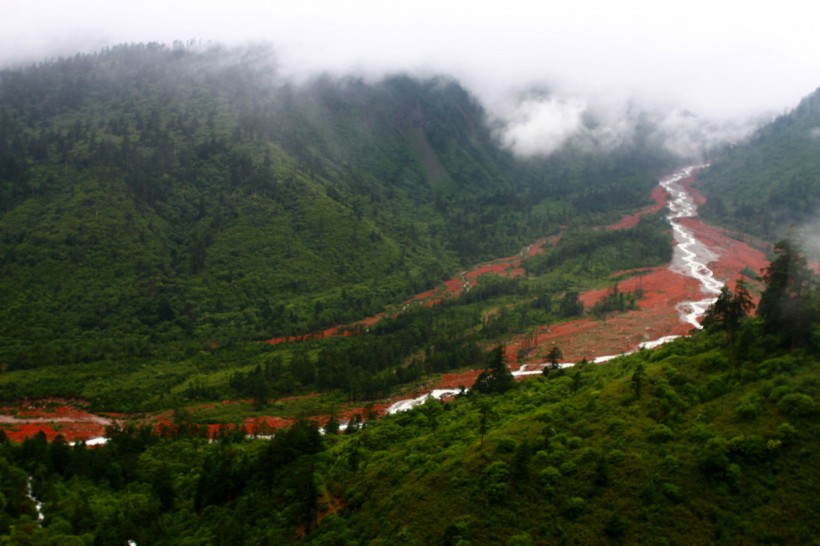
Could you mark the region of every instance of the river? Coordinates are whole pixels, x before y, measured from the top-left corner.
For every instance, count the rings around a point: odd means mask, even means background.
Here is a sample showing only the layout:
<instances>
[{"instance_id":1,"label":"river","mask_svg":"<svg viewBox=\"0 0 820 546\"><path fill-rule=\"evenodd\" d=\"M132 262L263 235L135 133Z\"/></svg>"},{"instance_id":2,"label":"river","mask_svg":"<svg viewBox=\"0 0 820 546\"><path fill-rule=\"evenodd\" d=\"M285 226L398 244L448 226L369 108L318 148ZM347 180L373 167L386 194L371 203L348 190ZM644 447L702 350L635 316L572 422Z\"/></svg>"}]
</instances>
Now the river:
<instances>
[{"instance_id":1,"label":"river","mask_svg":"<svg viewBox=\"0 0 820 546\"><path fill-rule=\"evenodd\" d=\"M671 198L667 205L670 212L667 217L672 227L676 244L671 267L674 272L693 278L699 282L703 293L709 296L697 301L683 301L676 306L682 321L690 324L697 329L702 328L698 320L715 301L723 286L722 282L714 278L713 272L707 265L717 258L707 247L695 238L693 232L680 223L679 219L697 217L697 206L692 197L679 182L692 175L694 170L700 167L687 167L661 180L660 184L669 194Z\"/></svg>"},{"instance_id":2,"label":"river","mask_svg":"<svg viewBox=\"0 0 820 546\"><path fill-rule=\"evenodd\" d=\"M695 237L694 233L679 221L683 218L692 218L697 216L697 206L693 197L680 182L691 176L697 171L706 166L693 166L682 168L659 180L659 184L669 195L666 207L668 211L667 218L672 228L675 245L670 269L677 274L697 280L705 297L696 301L680 301L676 306L681 322L687 323L698 329L702 328L699 320L716 299L724 284L715 278L713 272L707 265L717 258L712 251ZM431 398L437 399L458 394L461 389L438 389L411 399L397 401L386 410L388 414L407 411ZM677 335L667 335L657 339L640 343L635 350L654 348L677 338ZM512 372L515 377L534 375L541 375L543 370L528 370L522 365L520 369ZM613 355L602 355L594 358L593 363L602 363L635 351ZM574 362L566 362L558 365L563 368L573 366Z\"/></svg>"}]
</instances>

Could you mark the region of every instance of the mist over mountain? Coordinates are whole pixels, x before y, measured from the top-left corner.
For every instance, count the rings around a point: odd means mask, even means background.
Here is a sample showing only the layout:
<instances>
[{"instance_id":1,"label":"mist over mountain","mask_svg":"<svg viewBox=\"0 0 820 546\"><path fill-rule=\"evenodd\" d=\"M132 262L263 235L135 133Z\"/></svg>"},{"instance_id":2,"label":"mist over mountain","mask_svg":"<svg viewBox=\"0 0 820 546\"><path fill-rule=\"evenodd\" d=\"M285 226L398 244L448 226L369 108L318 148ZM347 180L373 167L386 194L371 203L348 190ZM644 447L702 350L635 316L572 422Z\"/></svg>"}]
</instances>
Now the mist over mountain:
<instances>
[{"instance_id":1,"label":"mist over mountain","mask_svg":"<svg viewBox=\"0 0 820 546\"><path fill-rule=\"evenodd\" d=\"M489 105L498 127L497 133L502 144L521 157L547 156L566 146L593 152L608 152L620 146L628 145L641 136L651 139L681 160L703 159L722 147L742 142L753 130L767 122L767 116L720 122L702 118L681 108L670 105L663 106L626 99L585 98L578 96L562 96L541 90L535 92L517 93Z\"/></svg>"},{"instance_id":2,"label":"mist over mountain","mask_svg":"<svg viewBox=\"0 0 820 546\"><path fill-rule=\"evenodd\" d=\"M127 353L142 354L153 344L187 338L253 338L302 332L371 314L479 260L513 253L537 238L556 233L560 226L603 220L645 203L656 177L675 160L653 137L651 125L638 125L630 139L611 139L603 146L568 143L545 156L520 157L503 146L487 111L455 79L398 75L371 82L355 77L318 77L299 83L280 76L267 48L173 47L154 44L123 46L0 72L0 172L3 348L6 353L29 363L94 358L107 352L100 340L112 340ZM583 131L599 136L605 134L587 118Z\"/></svg>"}]
</instances>

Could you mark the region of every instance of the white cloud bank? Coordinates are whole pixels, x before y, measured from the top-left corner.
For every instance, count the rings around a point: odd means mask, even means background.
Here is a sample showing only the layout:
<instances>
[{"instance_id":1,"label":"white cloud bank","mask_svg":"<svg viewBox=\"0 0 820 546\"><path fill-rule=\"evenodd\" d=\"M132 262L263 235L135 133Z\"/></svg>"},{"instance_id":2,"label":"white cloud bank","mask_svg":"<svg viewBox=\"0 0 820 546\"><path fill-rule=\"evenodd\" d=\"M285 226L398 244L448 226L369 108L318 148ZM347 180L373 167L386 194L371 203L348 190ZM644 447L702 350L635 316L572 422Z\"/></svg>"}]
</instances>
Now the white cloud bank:
<instances>
[{"instance_id":1,"label":"white cloud bank","mask_svg":"<svg viewBox=\"0 0 820 546\"><path fill-rule=\"evenodd\" d=\"M549 155L565 144L567 140L583 130L583 116L588 106L581 99L561 99L550 97L544 99L525 99L512 110L500 134L502 142L518 154L527 156L536 155Z\"/></svg>"}]
</instances>

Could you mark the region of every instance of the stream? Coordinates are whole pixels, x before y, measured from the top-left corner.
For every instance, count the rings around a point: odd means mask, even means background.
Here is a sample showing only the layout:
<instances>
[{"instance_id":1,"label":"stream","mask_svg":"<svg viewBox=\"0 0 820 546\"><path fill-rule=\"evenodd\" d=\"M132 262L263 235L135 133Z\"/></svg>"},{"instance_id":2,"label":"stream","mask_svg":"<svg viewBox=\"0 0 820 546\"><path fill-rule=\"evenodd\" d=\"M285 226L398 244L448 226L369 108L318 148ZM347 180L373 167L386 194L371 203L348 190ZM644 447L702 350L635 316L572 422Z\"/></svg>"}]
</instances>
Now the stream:
<instances>
[{"instance_id":1,"label":"stream","mask_svg":"<svg viewBox=\"0 0 820 546\"><path fill-rule=\"evenodd\" d=\"M26 496L34 503L37 513L37 517L38 525L42 528L42 523L45 518L43 511L42 512L43 503L36 498L33 493L33 478L29 475L27 485L27 492Z\"/></svg>"},{"instance_id":2,"label":"stream","mask_svg":"<svg viewBox=\"0 0 820 546\"><path fill-rule=\"evenodd\" d=\"M724 284L716 279L708 264L718 258L708 248L695 237L692 231L680 223L681 218L697 217L697 206L693 198L679 182L706 166L686 166L661 179L658 183L670 196L667 202L667 219L672 227L675 244L672 261L670 268L673 272L686 277L691 277L699 282L701 290L707 297L696 301L682 301L675 305L681 321L689 324L698 329L702 328L698 320L715 301ZM437 389L430 392L411 399L397 401L386 410L388 414L403 412L423 403L429 398L439 399L445 396L453 396L460 393L461 389ZM641 349L652 349L681 336L669 335L650 341L640 343L634 351L612 355L604 355L594 358L592 362L601 363L629 354ZM512 372L513 376L517 377L542 374L542 370L528 370L522 365L520 369ZM560 368L572 367L574 363L567 362L559 364Z\"/></svg>"}]
</instances>

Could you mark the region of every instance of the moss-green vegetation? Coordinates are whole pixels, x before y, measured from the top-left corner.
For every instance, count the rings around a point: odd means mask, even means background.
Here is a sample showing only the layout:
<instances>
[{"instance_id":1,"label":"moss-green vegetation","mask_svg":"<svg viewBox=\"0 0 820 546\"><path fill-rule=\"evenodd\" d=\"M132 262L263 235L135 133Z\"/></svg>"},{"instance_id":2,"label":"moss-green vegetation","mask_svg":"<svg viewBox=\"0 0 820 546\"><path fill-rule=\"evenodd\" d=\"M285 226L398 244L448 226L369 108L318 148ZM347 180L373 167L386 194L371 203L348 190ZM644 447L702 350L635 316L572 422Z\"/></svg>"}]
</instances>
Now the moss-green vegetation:
<instances>
[{"instance_id":1,"label":"moss-green vegetation","mask_svg":"<svg viewBox=\"0 0 820 546\"><path fill-rule=\"evenodd\" d=\"M591 155L567 148L546 159L522 161L497 147L480 106L454 81L395 76L376 83L326 77L298 85L279 77L262 52L135 45L0 72L0 398L78 396L98 410L148 411L177 408L161 435L136 424L108 431L109 444L93 449L35 437L13 446L0 431L0 543L17 544L387 544L615 544L811 543L818 534L818 346L820 338L816 279L791 245L778 245L778 258L766 272L759 319L749 319L743 291L725 292L700 335L599 366L584 365L514 384L499 348L487 358L485 349L529 328L585 313L579 292L612 284L612 273L668 261L671 244L661 217L648 218L629 230L590 230L643 203L668 158L641 139L607 154ZM237 430L210 444L201 424L237 422L260 411L294 417L336 412L349 400L371 400L444 371L489 362L475 390L448 403L429 402L410 412L351 426L347 434L321 436L315 424L303 420L269 440L250 440ZM524 263L524 279L484 278L478 286L436 306L396 304L483 259L507 255L561 228L560 242ZM392 315L359 335L270 346L259 341L278 335L303 334L385 310ZM623 310L636 302L614 288L596 313ZM40 525L26 488L29 475L46 517Z\"/></svg>"},{"instance_id":2,"label":"moss-green vegetation","mask_svg":"<svg viewBox=\"0 0 820 546\"><path fill-rule=\"evenodd\" d=\"M97 361L5 371L0 376L0 397L10 400L26 397L75 397L88 400L96 410L139 412L240 398L255 400L255 408L290 416L295 411L274 405L282 397L318 392L350 400L373 400L387 396L396 386L421 382L436 374L480 364L482 347L542 325L572 318L586 312L577 297L582 290L613 284L610 275L623 268L657 265L668 260L671 242L657 218L649 218L632 229L610 232L570 229L555 246L523 263L530 275L525 278L482 277L479 284L457 298L445 300L432 308L422 304L389 308L394 314L355 336L308 341L272 346L254 341L201 342L185 341L162 344L143 356L126 356L114 350ZM635 305L637 295L617 292L613 285L613 294L590 312L596 314L624 310ZM234 422L237 412L226 410L218 422ZM210 411L200 417L215 416L220 412Z\"/></svg>"}]
</instances>

